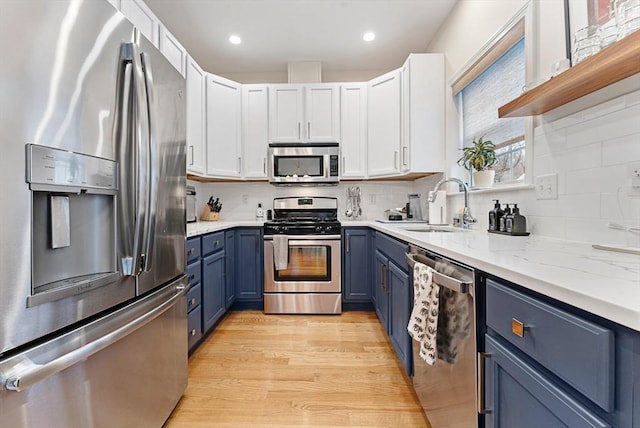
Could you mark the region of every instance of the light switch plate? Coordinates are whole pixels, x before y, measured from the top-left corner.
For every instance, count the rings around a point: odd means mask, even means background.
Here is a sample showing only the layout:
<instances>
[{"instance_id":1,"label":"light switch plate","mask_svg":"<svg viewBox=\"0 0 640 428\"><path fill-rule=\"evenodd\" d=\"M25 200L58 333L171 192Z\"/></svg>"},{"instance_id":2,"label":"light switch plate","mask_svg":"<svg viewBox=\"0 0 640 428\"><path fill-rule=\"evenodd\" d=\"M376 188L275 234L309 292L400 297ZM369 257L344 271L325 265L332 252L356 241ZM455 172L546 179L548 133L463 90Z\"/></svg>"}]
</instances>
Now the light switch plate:
<instances>
[{"instance_id":1,"label":"light switch plate","mask_svg":"<svg viewBox=\"0 0 640 428\"><path fill-rule=\"evenodd\" d=\"M542 175L535 178L536 199L540 200L545 199L558 199L558 176L556 172L552 174Z\"/></svg>"}]
</instances>

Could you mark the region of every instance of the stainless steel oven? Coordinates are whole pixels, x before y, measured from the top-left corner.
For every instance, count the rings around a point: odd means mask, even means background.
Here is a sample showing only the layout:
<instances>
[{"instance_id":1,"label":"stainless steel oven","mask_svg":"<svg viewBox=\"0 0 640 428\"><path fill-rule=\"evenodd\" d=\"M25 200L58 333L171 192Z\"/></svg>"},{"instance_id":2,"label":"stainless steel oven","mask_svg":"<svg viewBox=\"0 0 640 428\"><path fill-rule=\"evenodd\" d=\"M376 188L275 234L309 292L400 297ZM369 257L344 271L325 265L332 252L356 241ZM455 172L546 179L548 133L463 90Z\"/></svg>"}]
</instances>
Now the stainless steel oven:
<instances>
[{"instance_id":1,"label":"stainless steel oven","mask_svg":"<svg viewBox=\"0 0 640 428\"><path fill-rule=\"evenodd\" d=\"M341 313L341 247L340 224L337 220L337 200L333 198L295 197L291 198L275 198L274 203L274 220L264 224L264 313Z\"/></svg>"}]
</instances>

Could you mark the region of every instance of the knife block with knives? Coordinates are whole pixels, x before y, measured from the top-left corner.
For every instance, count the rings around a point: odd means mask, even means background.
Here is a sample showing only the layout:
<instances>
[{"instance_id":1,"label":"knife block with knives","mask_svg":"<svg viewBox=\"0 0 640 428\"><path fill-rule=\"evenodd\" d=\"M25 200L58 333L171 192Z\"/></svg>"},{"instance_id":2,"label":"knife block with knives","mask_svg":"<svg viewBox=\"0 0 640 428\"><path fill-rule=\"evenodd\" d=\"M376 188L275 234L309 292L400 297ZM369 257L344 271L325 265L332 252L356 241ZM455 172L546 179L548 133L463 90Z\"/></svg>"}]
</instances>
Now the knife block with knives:
<instances>
[{"instance_id":1,"label":"knife block with knives","mask_svg":"<svg viewBox=\"0 0 640 428\"><path fill-rule=\"evenodd\" d=\"M212 195L207 203L207 206L203 212L201 216L201 220L206 221L218 221L220 217L220 212L222 208L222 203L220 203L219 198L214 199Z\"/></svg>"}]
</instances>

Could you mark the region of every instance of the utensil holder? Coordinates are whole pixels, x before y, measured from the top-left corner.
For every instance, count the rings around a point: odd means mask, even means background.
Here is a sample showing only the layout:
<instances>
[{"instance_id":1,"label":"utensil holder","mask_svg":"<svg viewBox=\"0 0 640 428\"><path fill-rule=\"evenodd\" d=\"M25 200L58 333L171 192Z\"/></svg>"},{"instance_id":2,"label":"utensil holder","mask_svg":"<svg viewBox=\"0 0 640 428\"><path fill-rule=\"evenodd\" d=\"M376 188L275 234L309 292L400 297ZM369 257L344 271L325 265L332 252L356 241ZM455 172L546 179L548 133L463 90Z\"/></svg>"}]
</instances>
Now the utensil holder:
<instances>
[{"instance_id":1,"label":"utensil holder","mask_svg":"<svg viewBox=\"0 0 640 428\"><path fill-rule=\"evenodd\" d=\"M217 212L205 211L201 216L201 220L204 221L218 221L221 213Z\"/></svg>"}]
</instances>

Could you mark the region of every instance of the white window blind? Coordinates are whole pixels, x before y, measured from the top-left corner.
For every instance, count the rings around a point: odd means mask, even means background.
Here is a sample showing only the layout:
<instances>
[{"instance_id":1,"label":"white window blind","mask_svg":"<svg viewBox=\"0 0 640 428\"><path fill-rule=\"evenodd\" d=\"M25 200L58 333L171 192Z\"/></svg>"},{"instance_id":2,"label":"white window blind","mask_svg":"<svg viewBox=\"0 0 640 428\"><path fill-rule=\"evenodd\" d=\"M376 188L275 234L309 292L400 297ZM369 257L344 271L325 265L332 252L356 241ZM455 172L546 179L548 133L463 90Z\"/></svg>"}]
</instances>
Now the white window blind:
<instances>
[{"instance_id":1,"label":"white window blind","mask_svg":"<svg viewBox=\"0 0 640 428\"><path fill-rule=\"evenodd\" d=\"M462 89L460 93L462 109L463 135L463 146L470 146L473 140L481 137L485 140L491 140L497 147L496 154L499 161L494 168L496 172L496 182L501 183L520 180L524 177L524 150L525 118L498 118L498 108L520 95L525 84L525 45L523 37L518 42Z\"/></svg>"},{"instance_id":2,"label":"white window blind","mask_svg":"<svg viewBox=\"0 0 640 428\"><path fill-rule=\"evenodd\" d=\"M525 118L498 118L498 108L521 95L525 80L525 69L524 38L462 90L463 124L463 140L464 146L469 146L474 138L484 137L484 139L493 141L496 145L513 140L524 135Z\"/></svg>"}]
</instances>

